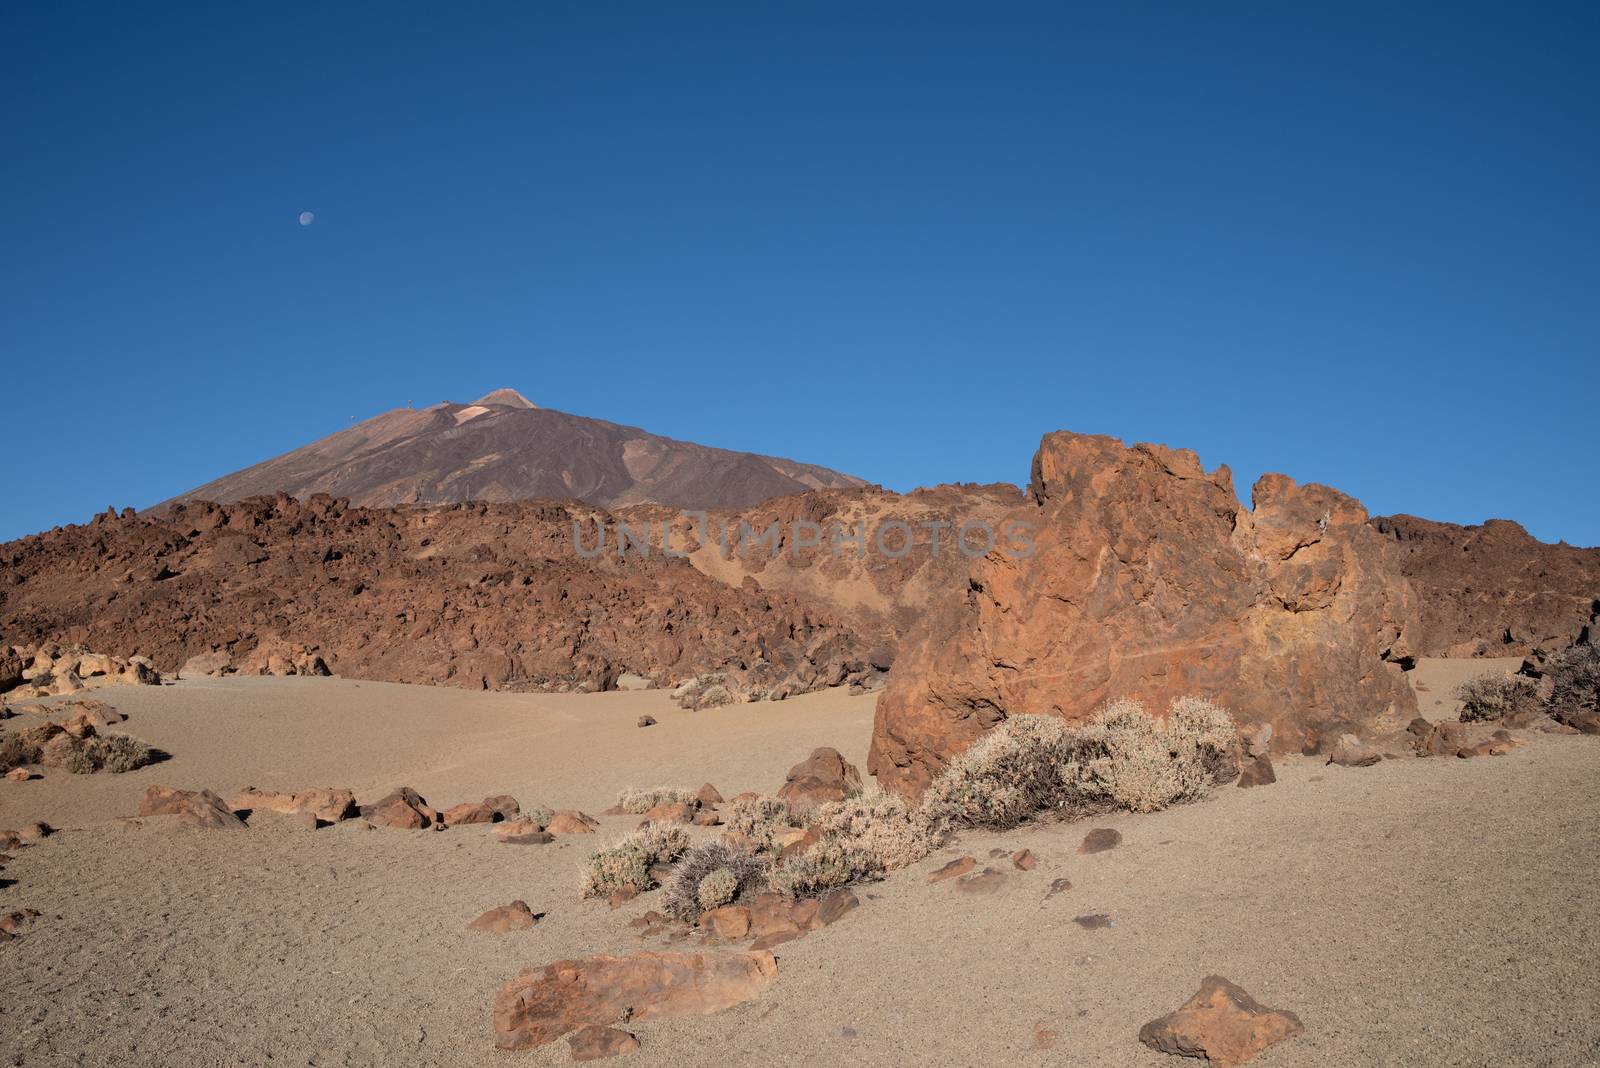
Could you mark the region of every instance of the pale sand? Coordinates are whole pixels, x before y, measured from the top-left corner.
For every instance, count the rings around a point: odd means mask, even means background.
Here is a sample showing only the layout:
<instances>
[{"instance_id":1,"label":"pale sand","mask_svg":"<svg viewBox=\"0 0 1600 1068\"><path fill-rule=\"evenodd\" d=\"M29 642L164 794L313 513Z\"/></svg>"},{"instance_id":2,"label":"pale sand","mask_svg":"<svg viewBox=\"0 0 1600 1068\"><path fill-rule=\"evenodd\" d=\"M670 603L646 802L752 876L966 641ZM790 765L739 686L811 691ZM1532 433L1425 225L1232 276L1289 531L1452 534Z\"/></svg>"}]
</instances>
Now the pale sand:
<instances>
[{"instance_id":1,"label":"pale sand","mask_svg":"<svg viewBox=\"0 0 1600 1068\"><path fill-rule=\"evenodd\" d=\"M1178 1006L1210 972L1226 975L1267 1004L1297 1011L1308 1030L1254 1062L1263 1065L1600 1064L1600 919L1592 898L1600 877L1600 739L1539 737L1508 758L1393 760L1365 770L1281 763L1279 783L1160 813L1094 820L1124 833L1122 848L1087 858L1073 853L1089 825L1044 825L1006 834L973 834L910 870L862 889L863 906L835 926L779 949L780 982L762 1001L708 1019L640 1022L638 1064L943 1064L1182 1065L1137 1044L1139 1025ZM126 729L176 754L168 763L130 774L0 784L0 828L40 817L69 830L16 855L0 910L32 905L47 915L24 939L0 947L0 1062L22 1064L216 1065L569 1064L564 1041L528 1055L495 1052L487 1008L496 988L520 968L568 956L639 949L626 922L654 905L650 894L618 911L576 899L574 869L594 839L505 847L483 826L436 832L364 831L355 822L308 833L265 813L236 834L117 825L150 782L217 788L348 785L368 800L403 782L441 806L491 793L597 813L628 783L776 789L788 765L826 743L863 762L874 699L826 693L775 704L682 713L659 692L565 697L480 694L337 680L241 679L103 692L130 716ZM1033 848L1042 862L983 898L925 882L925 872L965 851L986 862L990 847ZM534 931L495 937L464 929L479 912L517 897L547 916ZM1110 913L1113 927L1084 931L1071 917ZM601 840L631 827L633 818L605 818ZM1059 1033L1053 1049L1034 1049L1038 1027ZM1074 888L1047 900L1049 881L1065 876ZM633 723L646 710L662 722L644 730Z\"/></svg>"}]
</instances>

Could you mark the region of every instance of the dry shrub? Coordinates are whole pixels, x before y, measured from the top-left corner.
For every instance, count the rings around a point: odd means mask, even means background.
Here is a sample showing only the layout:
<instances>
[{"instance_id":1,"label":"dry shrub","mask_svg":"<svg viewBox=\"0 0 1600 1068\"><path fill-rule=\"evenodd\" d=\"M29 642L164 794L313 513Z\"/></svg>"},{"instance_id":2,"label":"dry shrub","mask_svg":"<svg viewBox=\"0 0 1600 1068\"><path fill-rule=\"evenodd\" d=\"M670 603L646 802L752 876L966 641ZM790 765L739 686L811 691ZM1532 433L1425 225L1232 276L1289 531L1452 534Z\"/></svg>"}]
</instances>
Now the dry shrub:
<instances>
[{"instance_id":1,"label":"dry shrub","mask_svg":"<svg viewBox=\"0 0 1600 1068\"><path fill-rule=\"evenodd\" d=\"M698 918L701 911L730 903L742 895L760 890L767 882L770 863L766 858L737 851L719 839L690 848L677 863L664 885L662 907L667 914L691 922Z\"/></svg>"},{"instance_id":2,"label":"dry shrub","mask_svg":"<svg viewBox=\"0 0 1600 1068\"><path fill-rule=\"evenodd\" d=\"M678 825L654 822L631 833L604 849L590 856L580 870L580 894L585 898L608 895L630 888L636 891L648 890L655 884L649 869L654 865L674 861L690 847L689 836Z\"/></svg>"},{"instance_id":3,"label":"dry shrub","mask_svg":"<svg viewBox=\"0 0 1600 1068\"><path fill-rule=\"evenodd\" d=\"M1600 712L1600 650L1591 645L1576 645L1551 657L1544 671L1553 684L1549 703L1552 714L1558 719L1575 714Z\"/></svg>"},{"instance_id":4,"label":"dry shrub","mask_svg":"<svg viewBox=\"0 0 1600 1068\"><path fill-rule=\"evenodd\" d=\"M689 803L694 801L694 791L685 789L659 786L648 789L629 787L625 788L620 795L617 803L618 807L631 814L643 814L661 804L668 803Z\"/></svg>"},{"instance_id":5,"label":"dry shrub","mask_svg":"<svg viewBox=\"0 0 1600 1068\"><path fill-rule=\"evenodd\" d=\"M113 773L125 773L150 764L153 757L153 750L145 741L126 735L111 734L89 738L83 751L97 770L103 770Z\"/></svg>"},{"instance_id":6,"label":"dry shrub","mask_svg":"<svg viewBox=\"0 0 1600 1068\"><path fill-rule=\"evenodd\" d=\"M1537 704L1537 689L1532 680L1519 676L1499 674L1489 674L1470 679L1457 686L1453 695L1462 705L1459 718L1461 722L1496 721L1518 712L1531 709Z\"/></svg>"},{"instance_id":7,"label":"dry shrub","mask_svg":"<svg viewBox=\"0 0 1600 1068\"><path fill-rule=\"evenodd\" d=\"M712 672L697 677L677 687L672 694L679 707L688 710L697 710L721 706L733 702L734 696L724 672Z\"/></svg>"},{"instance_id":8,"label":"dry shrub","mask_svg":"<svg viewBox=\"0 0 1600 1068\"><path fill-rule=\"evenodd\" d=\"M750 840L756 849L763 850L770 847L777 832L789 826L790 814L788 806L784 801L768 796L734 799L723 814L723 824L728 831L742 835Z\"/></svg>"},{"instance_id":9,"label":"dry shrub","mask_svg":"<svg viewBox=\"0 0 1600 1068\"><path fill-rule=\"evenodd\" d=\"M844 885L878 877L921 860L933 849L938 838L919 810L910 810L902 799L872 786L855 797L818 806L813 819L819 838L805 853L790 858L772 874L772 888L790 897L817 896Z\"/></svg>"},{"instance_id":10,"label":"dry shrub","mask_svg":"<svg viewBox=\"0 0 1600 1068\"><path fill-rule=\"evenodd\" d=\"M934 825L1010 828L1040 812L1075 818L1113 809L1148 812L1199 797L1237 773L1239 746L1237 729L1225 711L1200 698L1186 697L1173 700L1165 724L1146 715L1138 701L1118 700L1103 706L1088 723L1074 728L1053 717L1025 715L1008 718L953 761L929 788L922 804L925 817Z\"/></svg>"},{"instance_id":11,"label":"dry shrub","mask_svg":"<svg viewBox=\"0 0 1600 1068\"><path fill-rule=\"evenodd\" d=\"M38 746L33 744L16 734L8 734L0 738L0 773L22 766L38 763L42 754Z\"/></svg>"}]
</instances>

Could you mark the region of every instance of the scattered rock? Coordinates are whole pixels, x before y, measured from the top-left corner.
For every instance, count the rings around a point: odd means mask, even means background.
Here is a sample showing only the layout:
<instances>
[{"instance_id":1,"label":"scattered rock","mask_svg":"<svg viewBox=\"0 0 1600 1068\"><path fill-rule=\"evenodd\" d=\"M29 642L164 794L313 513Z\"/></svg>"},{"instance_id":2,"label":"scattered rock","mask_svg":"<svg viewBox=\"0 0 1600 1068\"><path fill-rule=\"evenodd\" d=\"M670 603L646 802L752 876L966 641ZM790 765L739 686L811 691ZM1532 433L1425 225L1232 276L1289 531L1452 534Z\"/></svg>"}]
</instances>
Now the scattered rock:
<instances>
[{"instance_id":1,"label":"scattered rock","mask_svg":"<svg viewBox=\"0 0 1600 1068\"><path fill-rule=\"evenodd\" d=\"M22 932L40 918L41 914L32 908L24 908L0 914L0 943L13 940L21 936Z\"/></svg>"},{"instance_id":2,"label":"scattered rock","mask_svg":"<svg viewBox=\"0 0 1600 1068\"><path fill-rule=\"evenodd\" d=\"M1030 849L1023 849L1011 854L1012 863L1018 870L1031 871L1037 866L1037 859Z\"/></svg>"},{"instance_id":3,"label":"scattered rock","mask_svg":"<svg viewBox=\"0 0 1600 1068\"><path fill-rule=\"evenodd\" d=\"M1108 914L1095 913L1074 917L1072 922L1085 929L1092 930L1110 928L1113 924L1112 918Z\"/></svg>"},{"instance_id":4,"label":"scattered rock","mask_svg":"<svg viewBox=\"0 0 1600 1068\"><path fill-rule=\"evenodd\" d=\"M667 802L655 806L644 813L641 822L641 826L654 822L681 823L690 823L694 815L695 809L691 804L679 802Z\"/></svg>"},{"instance_id":5,"label":"scattered rock","mask_svg":"<svg viewBox=\"0 0 1600 1068\"><path fill-rule=\"evenodd\" d=\"M751 910L745 906L728 905L703 912L699 920L700 926L711 931L719 937L728 940L742 939L748 935L751 924Z\"/></svg>"},{"instance_id":6,"label":"scattered rock","mask_svg":"<svg viewBox=\"0 0 1600 1068\"><path fill-rule=\"evenodd\" d=\"M1146 1024L1139 1032L1140 1041L1157 1051L1188 1057L1202 1057L1223 1068L1244 1063L1271 1046L1304 1031L1301 1022L1293 1012L1265 1008L1239 987L1222 977L1213 975L1204 979L1198 992L1175 1012Z\"/></svg>"},{"instance_id":7,"label":"scattered rock","mask_svg":"<svg viewBox=\"0 0 1600 1068\"><path fill-rule=\"evenodd\" d=\"M547 832L557 835L590 834L595 833L599 825L597 820L577 810L566 810L555 814L545 828Z\"/></svg>"},{"instance_id":8,"label":"scattered rock","mask_svg":"<svg viewBox=\"0 0 1600 1068\"><path fill-rule=\"evenodd\" d=\"M1382 759L1381 753L1374 747L1363 742L1354 735L1346 733L1340 735L1328 755L1327 763L1348 767L1362 767L1374 765Z\"/></svg>"},{"instance_id":9,"label":"scattered rock","mask_svg":"<svg viewBox=\"0 0 1600 1068\"><path fill-rule=\"evenodd\" d=\"M494 795L484 799L483 804L490 808L501 820L514 820L520 816L520 806L516 799L509 795Z\"/></svg>"},{"instance_id":10,"label":"scattered rock","mask_svg":"<svg viewBox=\"0 0 1600 1068\"><path fill-rule=\"evenodd\" d=\"M325 788L312 788L292 794L262 791L250 785L229 799L228 804L233 811L270 811L288 815L307 813L317 820L326 823L335 823L354 817L359 813L353 792L347 789Z\"/></svg>"},{"instance_id":11,"label":"scattered rock","mask_svg":"<svg viewBox=\"0 0 1600 1068\"><path fill-rule=\"evenodd\" d=\"M709 807L721 804L725 801L722 796L712 784L706 782L696 791L695 798L702 807Z\"/></svg>"},{"instance_id":12,"label":"scattered rock","mask_svg":"<svg viewBox=\"0 0 1600 1068\"><path fill-rule=\"evenodd\" d=\"M245 823L212 790L188 791L153 784L146 792L139 809L138 816L175 816L185 825L203 829L221 829L234 830L245 829Z\"/></svg>"},{"instance_id":13,"label":"scattered rock","mask_svg":"<svg viewBox=\"0 0 1600 1068\"><path fill-rule=\"evenodd\" d=\"M927 879L930 884L962 876L973 870L976 865L976 860L970 854L951 861L930 874Z\"/></svg>"},{"instance_id":14,"label":"scattered rock","mask_svg":"<svg viewBox=\"0 0 1600 1068\"><path fill-rule=\"evenodd\" d=\"M641 728L649 727L657 724L658 720L648 714L640 716L637 722L637 726Z\"/></svg>"},{"instance_id":15,"label":"scattered rock","mask_svg":"<svg viewBox=\"0 0 1600 1068\"><path fill-rule=\"evenodd\" d=\"M403 829L424 829L439 821L440 814L428 807L426 801L411 788L401 786L375 804L361 806L360 814L375 825Z\"/></svg>"},{"instance_id":16,"label":"scattered rock","mask_svg":"<svg viewBox=\"0 0 1600 1068\"><path fill-rule=\"evenodd\" d=\"M1046 895L1047 899L1059 893L1070 891L1072 888L1072 884L1069 879L1063 877L1053 880Z\"/></svg>"},{"instance_id":17,"label":"scattered rock","mask_svg":"<svg viewBox=\"0 0 1600 1068\"><path fill-rule=\"evenodd\" d=\"M646 952L624 957L606 955L558 961L536 970L526 969L500 989L493 1002L493 1020L499 1048L509 1050L533 1049L589 1025L606 1026L622 1018L637 1021L660 1017L704 1016L757 999L777 979L777 965L770 952L714 952L695 954L676 952Z\"/></svg>"},{"instance_id":18,"label":"scattered rock","mask_svg":"<svg viewBox=\"0 0 1600 1068\"><path fill-rule=\"evenodd\" d=\"M449 826L459 826L492 823L498 821L499 815L493 809L483 802L465 802L446 809L443 813L443 822Z\"/></svg>"},{"instance_id":19,"label":"scattered rock","mask_svg":"<svg viewBox=\"0 0 1600 1068\"><path fill-rule=\"evenodd\" d=\"M641 1042L632 1033L615 1028L592 1024L583 1027L570 1035L568 1039L572 1060L585 1061L612 1057L638 1050Z\"/></svg>"},{"instance_id":20,"label":"scattered rock","mask_svg":"<svg viewBox=\"0 0 1600 1068\"><path fill-rule=\"evenodd\" d=\"M1121 844L1123 838L1118 830L1107 828L1098 828L1090 831L1085 837L1077 852L1084 855L1093 854L1109 850L1115 848Z\"/></svg>"},{"instance_id":21,"label":"scattered rock","mask_svg":"<svg viewBox=\"0 0 1600 1068\"><path fill-rule=\"evenodd\" d=\"M842 800L861 789L862 781L859 770L847 762L835 748L823 747L817 749L805 760L790 769L785 784L778 792L778 798L788 803L792 811L804 813L823 803Z\"/></svg>"},{"instance_id":22,"label":"scattered rock","mask_svg":"<svg viewBox=\"0 0 1600 1068\"><path fill-rule=\"evenodd\" d=\"M19 782L23 782L42 777L37 773L25 767L16 767L6 773L5 778L10 781Z\"/></svg>"},{"instance_id":23,"label":"scattered rock","mask_svg":"<svg viewBox=\"0 0 1600 1068\"><path fill-rule=\"evenodd\" d=\"M1271 784L1276 782L1275 770L1269 755L1264 753L1244 762L1237 783L1237 787L1248 788Z\"/></svg>"},{"instance_id":24,"label":"scattered rock","mask_svg":"<svg viewBox=\"0 0 1600 1068\"><path fill-rule=\"evenodd\" d=\"M831 925L859 906L860 902L854 893L844 887L829 892L819 900L815 919L817 924L821 926Z\"/></svg>"},{"instance_id":25,"label":"scattered rock","mask_svg":"<svg viewBox=\"0 0 1600 1068\"><path fill-rule=\"evenodd\" d=\"M182 665L179 671L179 678L191 678L207 676L221 676L229 673L234 669L230 657L225 651L218 650L194 655L188 658Z\"/></svg>"},{"instance_id":26,"label":"scattered rock","mask_svg":"<svg viewBox=\"0 0 1600 1068\"><path fill-rule=\"evenodd\" d=\"M538 918L531 910L524 900L516 900L511 903L488 910L468 925L470 929L491 933L500 934L529 929L538 924Z\"/></svg>"}]
</instances>

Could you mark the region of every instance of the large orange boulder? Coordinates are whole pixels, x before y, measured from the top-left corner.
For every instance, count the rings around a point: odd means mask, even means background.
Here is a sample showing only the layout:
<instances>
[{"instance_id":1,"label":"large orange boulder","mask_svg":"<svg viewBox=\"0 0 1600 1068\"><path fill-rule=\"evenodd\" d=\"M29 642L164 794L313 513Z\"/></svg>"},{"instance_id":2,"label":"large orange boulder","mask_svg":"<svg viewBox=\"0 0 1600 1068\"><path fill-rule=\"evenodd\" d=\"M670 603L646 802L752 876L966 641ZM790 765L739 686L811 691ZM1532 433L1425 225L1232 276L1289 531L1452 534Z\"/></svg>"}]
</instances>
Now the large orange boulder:
<instances>
[{"instance_id":1,"label":"large orange boulder","mask_svg":"<svg viewBox=\"0 0 1600 1068\"><path fill-rule=\"evenodd\" d=\"M1045 437L1034 462L1029 502L1003 517L996 549L973 563L963 599L940 602L902 649L877 711L868 769L887 786L914 797L956 755L1009 714L1046 713L1081 722L1110 697L1138 697L1153 714L1162 714L1171 698L1194 693L1223 705L1245 726L1271 724L1274 749L1316 750L1344 734L1397 729L1414 714L1415 699L1399 665L1406 660L1405 628L1415 615L1414 597L1398 570L1393 543L1371 527L1360 503L1328 487L1296 484L1282 475L1266 475L1254 486L1254 511L1241 507L1226 466L1207 473L1193 452L1061 432Z\"/></svg>"},{"instance_id":2,"label":"large orange boulder","mask_svg":"<svg viewBox=\"0 0 1600 1068\"><path fill-rule=\"evenodd\" d=\"M500 989L493 1002L493 1021L500 1049L519 1050L541 1046L589 1025L605 1026L624 1018L634 1022L657 1017L706 1016L758 998L777 979L777 963L768 951L698 953L644 952L624 957L602 955L553 963L539 969L526 969Z\"/></svg>"},{"instance_id":3,"label":"large orange boulder","mask_svg":"<svg viewBox=\"0 0 1600 1068\"><path fill-rule=\"evenodd\" d=\"M1198 992L1176 1011L1145 1025L1139 1033L1140 1040L1149 1047L1168 1054L1205 1059L1208 1063L1226 1068L1245 1063L1267 1048L1304 1031L1301 1022L1293 1012L1265 1008L1243 990L1226 979L1213 975L1205 978Z\"/></svg>"},{"instance_id":4,"label":"large orange boulder","mask_svg":"<svg viewBox=\"0 0 1600 1068\"><path fill-rule=\"evenodd\" d=\"M824 803L842 800L861 789L862 781L859 770L847 761L837 750L830 747L823 747L814 750L808 758L791 768L777 796L797 812L804 812Z\"/></svg>"}]
</instances>

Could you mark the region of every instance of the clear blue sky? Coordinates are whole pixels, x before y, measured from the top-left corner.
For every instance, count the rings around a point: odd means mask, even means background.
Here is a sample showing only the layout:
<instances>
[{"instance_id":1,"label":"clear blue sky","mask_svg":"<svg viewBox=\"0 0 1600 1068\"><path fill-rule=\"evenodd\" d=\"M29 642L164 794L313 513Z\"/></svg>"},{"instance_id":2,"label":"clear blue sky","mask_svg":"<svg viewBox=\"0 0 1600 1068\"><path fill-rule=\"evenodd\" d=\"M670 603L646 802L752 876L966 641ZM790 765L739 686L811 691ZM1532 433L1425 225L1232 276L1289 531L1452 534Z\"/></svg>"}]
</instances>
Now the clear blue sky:
<instances>
[{"instance_id":1,"label":"clear blue sky","mask_svg":"<svg viewBox=\"0 0 1600 1068\"><path fill-rule=\"evenodd\" d=\"M1543 538L1600 545L1596 410L1600 340L1600 12L1596 5L1017 4L93 4L50 1L0 9L0 189L7 210L0 255L7 489L0 499L0 538L85 519L109 504L142 506L408 401L465 400L505 384L546 405L695 441L824 463L901 489L942 480L1023 481L1040 434L1058 427L1185 446L1233 467L1242 493L1264 469L1345 488L1371 508L1463 522L1512 516Z\"/></svg>"}]
</instances>

